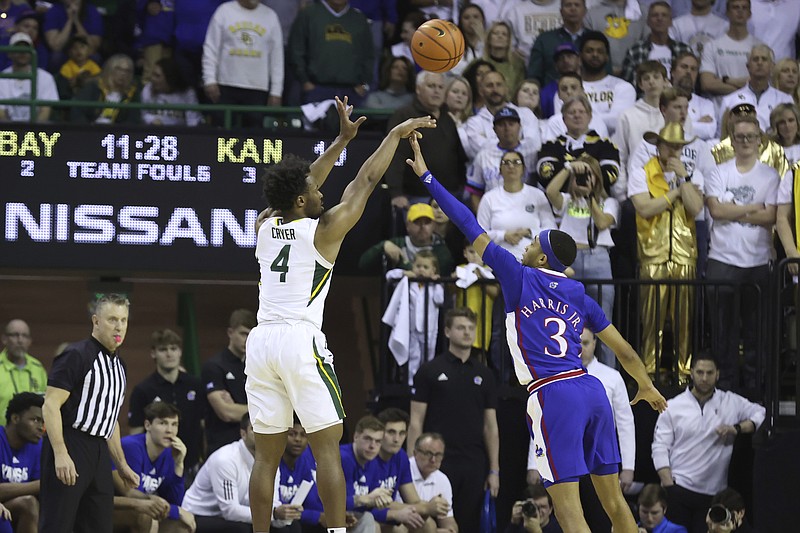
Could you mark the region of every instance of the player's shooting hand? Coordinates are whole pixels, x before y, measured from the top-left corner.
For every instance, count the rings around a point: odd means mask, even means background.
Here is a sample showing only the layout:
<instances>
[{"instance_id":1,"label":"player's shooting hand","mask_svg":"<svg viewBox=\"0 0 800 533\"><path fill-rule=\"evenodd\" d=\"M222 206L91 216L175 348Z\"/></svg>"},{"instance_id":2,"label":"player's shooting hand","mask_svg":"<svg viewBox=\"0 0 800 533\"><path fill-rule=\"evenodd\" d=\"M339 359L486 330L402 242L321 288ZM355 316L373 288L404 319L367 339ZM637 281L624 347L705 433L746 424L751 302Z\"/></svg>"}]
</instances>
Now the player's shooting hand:
<instances>
[{"instance_id":1,"label":"player's shooting hand","mask_svg":"<svg viewBox=\"0 0 800 533\"><path fill-rule=\"evenodd\" d=\"M74 463L68 453L63 454L55 454L54 460L56 475L59 480L64 484L68 486L73 486L76 484L78 475Z\"/></svg>"},{"instance_id":2,"label":"player's shooting hand","mask_svg":"<svg viewBox=\"0 0 800 533\"><path fill-rule=\"evenodd\" d=\"M282 520L296 520L300 519L303 509L301 505L284 504L274 509L274 518Z\"/></svg>"},{"instance_id":3,"label":"player's shooting hand","mask_svg":"<svg viewBox=\"0 0 800 533\"><path fill-rule=\"evenodd\" d=\"M117 470L121 479L124 483L127 488L131 489L135 489L139 487L140 479L139 475L134 472L134 471L126 464Z\"/></svg>"},{"instance_id":4,"label":"player's shooting hand","mask_svg":"<svg viewBox=\"0 0 800 533\"><path fill-rule=\"evenodd\" d=\"M392 130L402 138L408 138L411 136L422 137L422 133L415 131L420 128L436 128L436 120L430 116L423 117L411 118L395 126Z\"/></svg>"},{"instance_id":5,"label":"player's shooting hand","mask_svg":"<svg viewBox=\"0 0 800 533\"><path fill-rule=\"evenodd\" d=\"M353 105L348 105L348 98L346 95L343 101L336 97L335 98L337 110L339 116L340 136L348 141L356 137L360 125L367 120L365 116L360 117L354 122L350 120L353 109Z\"/></svg>"},{"instance_id":6,"label":"player's shooting hand","mask_svg":"<svg viewBox=\"0 0 800 533\"><path fill-rule=\"evenodd\" d=\"M667 403L665 399L651 383L649 386L642 387L640 386L636 395L630 403L633 405L643 400L648 402L652 408L660 413L666 410L667 406Z\"/></svg>"},{"instance_id":7,"label":"player's shooting hand","mask_svg":"<svg viewBox=\"0 0 800 533\"><path fill-rule=\"evenodd\" d=\"M396 511L394 518L396 521L410 528L415 529L423 527L425 523L425 519L422 518L413 507L406 507Z\"/></svg>"},{"instance_id":8,"label":"player's shooting hand","mask_svg":"<svg viewBox=\"0 0 800 533\"><path fill-rule=\"evenodd\" d=\"M418 140L416 136L411 136L409 140L414 158L412 159L406 159L406 163L411 167L416 174L420 177L428 171L428 168L421 151Z\"/></svg>"}]
</instances>

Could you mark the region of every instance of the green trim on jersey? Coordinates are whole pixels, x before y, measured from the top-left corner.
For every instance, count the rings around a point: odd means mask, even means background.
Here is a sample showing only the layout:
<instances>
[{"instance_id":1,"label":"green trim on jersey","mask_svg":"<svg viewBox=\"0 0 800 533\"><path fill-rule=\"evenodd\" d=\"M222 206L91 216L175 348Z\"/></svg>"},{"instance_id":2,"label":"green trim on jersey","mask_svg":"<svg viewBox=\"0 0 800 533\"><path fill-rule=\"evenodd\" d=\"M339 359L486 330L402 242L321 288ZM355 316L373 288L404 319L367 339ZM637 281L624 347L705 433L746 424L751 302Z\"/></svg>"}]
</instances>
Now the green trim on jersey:
<instances>
[{"instance_id":1,"label":"green trim on jersey","mask_svg":"<svg viewBox=\"0 0 800 533\"><path fill-rule=\"evenodd\" d=\"M341 397L341 390L336 376L333 367L325 362L319 354L316 345L315 340L312 340L312 344L319 374L328 389L336 411L340 419L345 419L345 414Z\"/></svg>"},{"instance_id":2,"label":"green trim on jersey","mask_svg":"<svg viewBox=\"0 0 800 533\"><path fill-rule=\"evenodd\" d=\"M315 269L312 286L312 290L308 304L309 307L322 290L328 280L333 269L329 269L318 263L315 263Z\"/></svg>"}]
</instances>

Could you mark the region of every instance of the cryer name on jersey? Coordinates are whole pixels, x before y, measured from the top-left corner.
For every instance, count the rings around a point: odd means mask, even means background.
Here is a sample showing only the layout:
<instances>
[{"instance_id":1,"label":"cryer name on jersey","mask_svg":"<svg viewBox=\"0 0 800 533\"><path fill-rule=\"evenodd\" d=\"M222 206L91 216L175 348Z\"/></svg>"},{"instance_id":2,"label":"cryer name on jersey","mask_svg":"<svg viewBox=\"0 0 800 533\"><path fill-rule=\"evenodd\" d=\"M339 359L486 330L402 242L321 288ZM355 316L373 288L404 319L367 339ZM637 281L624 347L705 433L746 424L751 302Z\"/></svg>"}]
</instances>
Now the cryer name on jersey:
<instances>
[{"instance_id":1,"label":"cryer name on jersey","mask_svg":"<svg viewBox=\"0 0 800 533\"><path fill-rule=\"evenodd\" d=\"M295 234L295 230L292 228L288 228L272 227L272 237L276 239L285 240L296 240Z\"/></svg>"}]
</instances>

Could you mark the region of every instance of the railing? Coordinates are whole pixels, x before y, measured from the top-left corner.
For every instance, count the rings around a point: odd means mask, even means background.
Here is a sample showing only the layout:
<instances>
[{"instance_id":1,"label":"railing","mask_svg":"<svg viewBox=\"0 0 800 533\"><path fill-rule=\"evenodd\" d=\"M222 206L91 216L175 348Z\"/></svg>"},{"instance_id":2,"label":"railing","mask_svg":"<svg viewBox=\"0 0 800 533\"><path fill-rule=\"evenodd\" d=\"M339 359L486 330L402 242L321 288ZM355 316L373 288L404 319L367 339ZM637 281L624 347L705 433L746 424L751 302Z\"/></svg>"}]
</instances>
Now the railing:
<instances>
[{"instance_id":1,"label":"railing","mask_svg":"<svg viewBox=\"0 0 800 533\"><path fill-rule=\"evenodd\" d=\"M29 106L31 110L31 122L35 122L35 110L39 107L48 107L64 109L85 108L140 110L154 109L176 111L194 111L210 114L214 113L223 115L222 127L228 129L234 127L234 115L245 113L257 113L267 116L283 119L282 121L275 120L271 129L284 128L288 127L301 128L303 124L301 119L303 115L302 108L297 107L243 105L203 104L178 104L127 102L90 101L76 100L40 100L33 98L29 99L0 99L0 105ZM359 107L355 114L385 120L392 114L394 110L384 109L368 109ZM35 95L35 77L29 72L19 74L2 74L0 77L29 79L33 78L31 95Z\"/></svg>"},{"instance_id":2,"label":"railing","mask_svg":"<svg viewBox=\"0 0 800 533\"><path fill-rule=\"evenodd\" d=\"M693 289L692 312L691 355L703 351L718 356L718 349L713 338L711 325L715 315L714 309L723 291L734 294L732 316L741 316L740 297L746 291L751 291L758 306L752 320L756 324L752 342L737 350L737 362L748 350L755 354L755 387L735 387L736 391L766 406L768 415L766 429L770 431L800 426L800 420L795 415L800 398L800 373L796 372L797 334L800 330L800 314L794 313L797 288L784 280L788 261L778 264L771 278L771 286L763 289L754 283L731 283L703 280L584 280L586 287L597 287L600 293L613 287L615 291L614 324L639 353L641 348L643 319L640 302L640 291L647 287L673 288L676 292ZM391 329L382 325L382 341L375 360L376 396L407 396L409 392L407 366L398 366L386 345ZM680 376L678 346L683 332L668 326L664 329L673 333L672 343L663 338L656 344L654 382L661 387L684 387L688 376ZM510 358L501 358L499 365L493 364L493 358L480 350L476 350L505 385L516 383ZM415 281L425 283L444 283L447 287L446 295L453 295L455 278L445 278L434 281L420 279ZM747 325L731 324L725 332L739 337ZM656 325L661 321L661 292L656 290ZM675 325L675 316L685 311L678 305L666 319ZM441 324L446 308L452 307L452 298L446 298L440 313ZM446 350L447 344L442 326L439 331L439 346ZM384 308L393 287L391 283L385 283ZM478 280L483 287L492 281ZM786 291L792 292L790 300L786 299ZM624 377L630 382L629 376L620 368ZM499 329L493 323L492 330ZM792 319L777 319L786 316ZM479 328L484 323L479 319Z\"/></svg>"}]
</instances>

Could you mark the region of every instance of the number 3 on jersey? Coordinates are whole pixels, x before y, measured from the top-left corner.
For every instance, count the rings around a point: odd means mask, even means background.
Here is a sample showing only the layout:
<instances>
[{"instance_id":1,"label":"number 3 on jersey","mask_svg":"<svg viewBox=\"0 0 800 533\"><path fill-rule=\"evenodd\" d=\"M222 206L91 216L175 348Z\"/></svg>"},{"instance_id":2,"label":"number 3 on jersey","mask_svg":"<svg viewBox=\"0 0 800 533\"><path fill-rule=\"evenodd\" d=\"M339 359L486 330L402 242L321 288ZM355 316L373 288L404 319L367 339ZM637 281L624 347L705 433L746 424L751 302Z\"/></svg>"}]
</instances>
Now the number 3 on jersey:
<instances>
[{"instance_id":1,"label":"number 3 on jersey","mask_svg":"<svg viewBox=\"0 0 800 533\"><path fill-rule=\"evenodd\" d=\"M549 330L548 328L550 324L555 324L557 329L555 333L549 336L558 344L559 353L551 353L546 345L544 351L546 355L559 358L565 357L568 349L568 342L563 336L566 330L567 325L563 319L555 317L548 317L544 322L545 329Z\"/></svg>"},{"instance_id":2,"label":"number 3 on jersey","mask_svg":"<svg viewBox=\"0 0 800 533\"><path fill-rule=\"evenodd\" d=\"M287 244L280 251L270 266L270 271L281 273L279 282L285 282L287 274L289 270L288 262L289 260L289 254L291 249L291 245Z\"/></svg>"}]
</instances>

